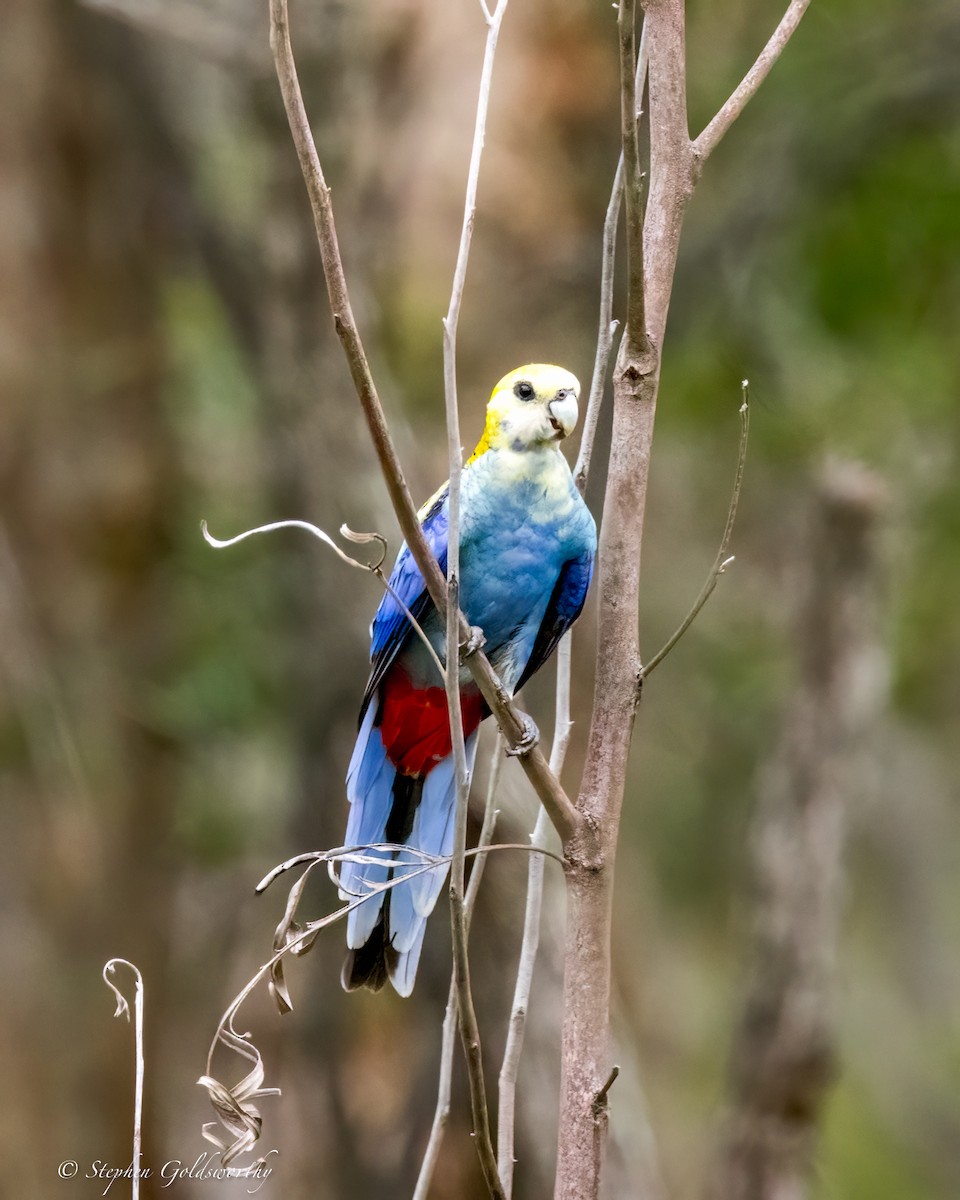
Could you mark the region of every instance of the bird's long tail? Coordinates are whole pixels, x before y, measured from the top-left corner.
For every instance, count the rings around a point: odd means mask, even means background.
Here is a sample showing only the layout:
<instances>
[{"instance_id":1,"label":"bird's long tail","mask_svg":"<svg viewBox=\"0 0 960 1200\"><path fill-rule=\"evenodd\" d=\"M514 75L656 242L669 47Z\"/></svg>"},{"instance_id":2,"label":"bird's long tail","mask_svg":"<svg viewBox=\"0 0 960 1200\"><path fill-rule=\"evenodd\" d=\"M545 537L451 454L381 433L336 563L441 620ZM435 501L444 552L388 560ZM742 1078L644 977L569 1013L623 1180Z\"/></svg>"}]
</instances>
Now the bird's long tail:
<instances>
[{"instance_id":1,"label":"bird's long tail","mask_svg":"<svg viewBox=\"0 0 960 1200\"><path fill-rule=\"evenodd\" d=\"M412 878L371 896L349 913L347 929L348 952L342 972L342 985L349 991L364 985L378 991L389 978L399 995L408 996L413 988L428 917L436 903L449 870L445 865L423 871L423 859L416 855L373 850L360 852L367 862L345 862L341 870L341 897L350 900L366 894L373 887L405 874ZM366 846L382 842L396 843L430 855L446 856L452 853L456 789L452 753L418 774L403 773L393 764L384 744L381 726L377 724L378 705L375 697L367 708L347 775L347 792L351 807L346 836L347 846ZM473 769L478 734L475 728L466 739L468 769Z\"/></svg>"}]
</instances>

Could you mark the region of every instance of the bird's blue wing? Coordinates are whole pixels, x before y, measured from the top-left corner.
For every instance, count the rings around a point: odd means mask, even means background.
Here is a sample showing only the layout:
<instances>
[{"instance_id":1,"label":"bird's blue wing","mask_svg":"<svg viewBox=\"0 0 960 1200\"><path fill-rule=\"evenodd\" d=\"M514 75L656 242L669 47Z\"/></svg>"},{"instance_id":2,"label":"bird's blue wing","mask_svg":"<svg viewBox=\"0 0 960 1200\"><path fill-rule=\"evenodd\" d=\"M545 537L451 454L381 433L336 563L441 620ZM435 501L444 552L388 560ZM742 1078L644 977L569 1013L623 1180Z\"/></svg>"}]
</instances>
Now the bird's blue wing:
<instances>
[{"instance_id":1,"label":"bird's blue wing","mask_svg":"<svg viewBox=\"0 0 960 1200\"><path fill-rule=\"evenodd\" d=\"M519 690L551 656L561 638L577 619L582 611L592 578L594 557L592 551L586 551L579 556L566 562L562 567L549 601L529 659L514 691Z\"/></svg>"},{"instance_id":2,"label":"bird's blue wing","mask_svg":"<svg viewBox=\"0 0 960 1200\"><path fill-rule=\"evenodd\" d=\"M421 573L406 543L401 548L389 580L390 590L385 592L371 626L371 670L360 712L361 722L373 694L399 650L412 632L410 621L399 600L419 623L433 607ZM420 521L426 540L442 571L446 572L448 527L448 485L444 486L421 510Z\"/></svg>"}]
</instances>

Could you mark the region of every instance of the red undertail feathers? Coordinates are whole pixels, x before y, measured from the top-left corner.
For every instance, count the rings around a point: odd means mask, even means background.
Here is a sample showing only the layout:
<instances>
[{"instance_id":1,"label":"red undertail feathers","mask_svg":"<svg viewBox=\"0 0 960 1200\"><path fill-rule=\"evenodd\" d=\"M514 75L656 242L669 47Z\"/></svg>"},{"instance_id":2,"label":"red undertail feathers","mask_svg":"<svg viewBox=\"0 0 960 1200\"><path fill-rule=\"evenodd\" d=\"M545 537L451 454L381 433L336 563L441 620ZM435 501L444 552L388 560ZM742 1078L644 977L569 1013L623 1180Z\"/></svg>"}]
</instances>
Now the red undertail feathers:
<instances>
[{"instance_id":1,"label":"red undertail feathers","mask_svg":"<svg viewBox=\"0 0 960 1200\"><path fill-rule=\"evenodd\" d=\"M440 687L416 687L403 670L395 666L387 675L382 684L379 720L381 737L389 759L402 774L418 776L428 774L435 765L450 754L452 746L445 691ZM469 737L486 714L482 696L477 688L468 686L460 690L464 736Z\"/></svg>"}]
</instances>

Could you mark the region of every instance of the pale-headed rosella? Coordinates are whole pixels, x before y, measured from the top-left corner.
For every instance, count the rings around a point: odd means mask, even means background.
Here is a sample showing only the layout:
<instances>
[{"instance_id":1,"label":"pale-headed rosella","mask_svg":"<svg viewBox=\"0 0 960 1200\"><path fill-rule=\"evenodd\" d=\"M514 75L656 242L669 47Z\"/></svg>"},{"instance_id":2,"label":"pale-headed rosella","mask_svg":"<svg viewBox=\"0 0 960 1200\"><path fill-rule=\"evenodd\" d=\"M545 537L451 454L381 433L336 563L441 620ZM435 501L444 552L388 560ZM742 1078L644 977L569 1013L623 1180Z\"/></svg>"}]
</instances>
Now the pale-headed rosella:
<instances>
[{"instance_id":1,"label":"pale-headed rosella","mask_svg":"<svg viewBox=\"0 0 960 1200\"><path fill-rule=\"evenodd\" d=\"M497 385L488 404L483 436L461 474L460 603L468 623L483 630L484 650L509 693L514 695L553 653L560 638L580 615L591 580L596 543L596 525L577 489L558 443L574 429L578 415L579 384L575 376L558 366L531 364L510 372ZM447 702L437 666L394 595L386 591L371 626L371 671L360 711L359 733L346 778L350 811L345 843L350 847L394 842L440 857L451 854L454 830L455 780ZM400 995L411 994L428 918L443 886L448 867L442 865L372 895L349 913L342 983L349 990L363 985L378 991L389 978ZM411 612L442 660L445 654L444 628L407 546L403 545L391 574L389 587ZM389 865L386 851L373 851L364 856L386 861L342 864L341 896L353 900L378 884L418 868L411 855L403 858L410 866ZM421 526L442 570L447 570L448 486L444 485L420 511ZM460 692L468 765L472 771L480 723L490 713L467 668L460 667Z\"/></svg>"}]
</instances>

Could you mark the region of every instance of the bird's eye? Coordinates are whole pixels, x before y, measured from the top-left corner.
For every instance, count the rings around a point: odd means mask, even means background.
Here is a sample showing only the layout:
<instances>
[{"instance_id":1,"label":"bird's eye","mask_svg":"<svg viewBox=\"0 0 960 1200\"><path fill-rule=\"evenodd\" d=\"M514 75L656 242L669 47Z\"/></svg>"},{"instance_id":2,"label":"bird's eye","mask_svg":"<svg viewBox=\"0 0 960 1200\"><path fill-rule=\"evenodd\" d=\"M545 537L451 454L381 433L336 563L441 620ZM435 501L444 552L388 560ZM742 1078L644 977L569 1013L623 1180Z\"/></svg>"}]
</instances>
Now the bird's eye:
<instances>
[{"instance_id":1,"label":"bird's eye","mask_svg":"<svg viewBox=\"0 0 960 1200\"><path fill-rule=\"evenodd\" d=\"M533 399L535 395L535 390L531 383L527 381L520 381L515 386L514 391L516 396L523 401L529 401Z\"/></svg>"}]
</instances>

